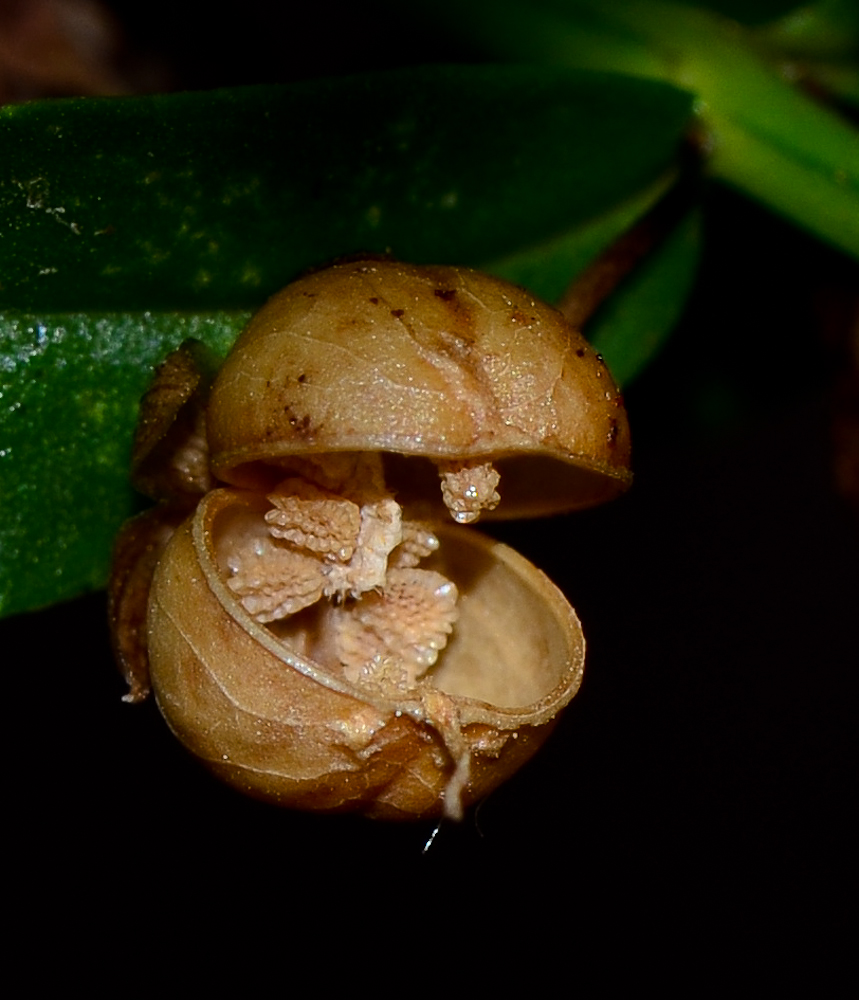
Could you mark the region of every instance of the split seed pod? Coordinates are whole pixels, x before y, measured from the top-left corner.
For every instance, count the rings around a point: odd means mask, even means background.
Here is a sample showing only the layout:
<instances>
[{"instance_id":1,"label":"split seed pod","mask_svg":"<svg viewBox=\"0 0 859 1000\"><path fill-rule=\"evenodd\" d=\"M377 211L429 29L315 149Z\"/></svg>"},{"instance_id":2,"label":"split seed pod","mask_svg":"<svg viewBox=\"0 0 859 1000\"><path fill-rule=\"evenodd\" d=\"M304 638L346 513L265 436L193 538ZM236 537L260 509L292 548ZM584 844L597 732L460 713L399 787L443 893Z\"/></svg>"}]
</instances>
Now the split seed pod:
<instances>
[{"instance_id":1,"label":"split seed pod","mask_svg":"<svg viewBox=\"0 0 859 1000\"><path fill-rule=\"evenodd\" d=\"M153 496L171 495L121 535L112 587L114 640L136 700L152 684L161 711L182 742L227 782L253 795L296 808L360 811L381 818L453 817L499 784L535 752L581 684L585 643L576 613L545 575L509 548L464 526L480 517L515 517L571 511L613 498L629 486L629 432L622 401L600 358L557 312L516 287L470 270L361 259L312 273L273 297L242 333L207 393L175 377L186 362L174 358L152 391L143 415L137 474ZM201 440L207 449L211 484L200 471Z\"/></svg>"}]
</instances>

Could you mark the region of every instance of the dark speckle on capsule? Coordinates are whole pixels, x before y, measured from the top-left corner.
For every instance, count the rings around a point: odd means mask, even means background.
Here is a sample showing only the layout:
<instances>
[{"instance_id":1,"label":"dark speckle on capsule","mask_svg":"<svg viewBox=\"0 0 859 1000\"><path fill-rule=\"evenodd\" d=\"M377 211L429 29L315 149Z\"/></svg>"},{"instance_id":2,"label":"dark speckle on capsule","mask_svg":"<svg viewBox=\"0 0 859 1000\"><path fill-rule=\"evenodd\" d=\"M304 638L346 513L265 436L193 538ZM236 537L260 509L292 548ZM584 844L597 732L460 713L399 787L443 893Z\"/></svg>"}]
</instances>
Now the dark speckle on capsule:
<instances>
[{"instance_id":1,"label":"dark speckle on capsule","mask_svg":"<svg viewBox=\"0 0 859 1000\"><path fill-rule=\"evenodd\" d=\"M575 353L576 353L576 356L580 358L584 356L586 352L584 348L578 348Z\"/></svg>"},{"instance_id":2,"label":"dark speckle on capsule","mask_svg":"<svg viewBox=\"0 0 859 1000\"><path fill-rule=\"evenodd\" d=\"M294 415L289 417L289 424L299 435L308 435L310 430L311 421L309 415L305 415L301 418L295 417Z\"/></svg>"},{"instance_id":3,"label":"dark speckle on capsule","mask_svg":"<svg viewBox=\"0 0 859 1000\"><path fill-rule=\"evenodd\" d=\"M369 298L369 302L374 305L378 305L379 301L379 298L374 296Z\"/></svg>"},{"instance_id":4,"label":"dark speckle on capsule","mask_svg":"<svg viewBox=\"0 0 859 1000\"><path fill-rule=\"evenodd\" d=\"M434 295L444 301L451 301L456 295L456 289L434 289Z\"/></svg>"},{"instance_id":5,"label":"dark speckle on capsule","mask_svg":"<svg viewBox=\"0 0 859 1000\"><path fill-rule=\"evenodd\" d=\"M312 434L311 419L309 415L305 414L301 416L296 415L291 406L287 404L283 406L283 411L286 416L289 425L295 433L306 438ZM267 433L267 436L274 436Z\"/></svg>"},{"instance_id":6,"label":"dark speckle on capsule","mask_svg":"<svg viewBox=\"0 0 859 1000\"><path fill-rule=\"evenodd\" d=\"M298 376L297 380L299 384L305 384L308 380L308 376L303 373Z\"/></svg>"},{"instance_id":7,"label":"dark speckle on capsule","mask_svg":"<svg viewBox=\"0 0 859 1000\"><path fill-rule=\"evenodd\" d=\"M404 309L395 309L391 311L391 315L397 318L401 318L404 315L405 311Z\"/></svg>"}]
</instances>

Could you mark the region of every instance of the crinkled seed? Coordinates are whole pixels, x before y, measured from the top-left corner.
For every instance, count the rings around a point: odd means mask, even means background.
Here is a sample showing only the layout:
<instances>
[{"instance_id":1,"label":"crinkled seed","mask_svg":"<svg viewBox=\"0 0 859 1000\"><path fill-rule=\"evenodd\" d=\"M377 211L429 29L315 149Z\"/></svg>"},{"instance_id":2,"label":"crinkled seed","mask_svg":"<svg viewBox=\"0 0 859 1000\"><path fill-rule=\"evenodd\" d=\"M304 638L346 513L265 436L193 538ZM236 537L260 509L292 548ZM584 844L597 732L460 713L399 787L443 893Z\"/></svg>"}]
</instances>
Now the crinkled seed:
<instances>
[{"instance_id":1,"label":"crinkled seed","mask_svg":"<svg viewBox=\"0 0 859 1000\"><path fill-rule=\"evenodd\" d=\"M361 523L361 512L358 505L312 484L301 478L295 477L282 481L267 498L274 506L264 516L273 537L284 539L299 547L346 562L351 558L357 544Z\"/></svg>"},{"instance_id":2,"label":"crinkled seed","mask_svg":"<svg viewBox=\"0 0 859 1000\"><path fill-rule=\"evenodd\" d=\"M337 610L335 621L335 645L347 679L353 682L403 690L414 686L417 679L435 663L440 651L445 647L457 616L457 590L454 584L437 572L416 568L402 568L389 570L384 592L366 594L361 600Z\"/></svg>"},{"instance_id":3,"label":"crinkled seed","mask_svg":"<svg viewBox=\"0 0 859 1000\"><path fill-rule=\"evenodd\" d=\"M461 524L474 523L484 510L493 510L501 500L496 488L501 477L491 463L476 461L455 461L438 463L443 499L454 520Z\"/></svg>"},{"instance_id":4,"label":"crinkled seed","mask_svg":"<svg viewBox=\"0 0 859 1000\"><path fill-rule=\"evenodd\" d=\"M227 584L240 599L246 611L260 623L269 623L291 615L321 599L325 582L322 562L314 556L298 552L280 543L269 535L262 522L241 534L225 553L225 563L229 573Z\"/></svg>"}]
</instances>

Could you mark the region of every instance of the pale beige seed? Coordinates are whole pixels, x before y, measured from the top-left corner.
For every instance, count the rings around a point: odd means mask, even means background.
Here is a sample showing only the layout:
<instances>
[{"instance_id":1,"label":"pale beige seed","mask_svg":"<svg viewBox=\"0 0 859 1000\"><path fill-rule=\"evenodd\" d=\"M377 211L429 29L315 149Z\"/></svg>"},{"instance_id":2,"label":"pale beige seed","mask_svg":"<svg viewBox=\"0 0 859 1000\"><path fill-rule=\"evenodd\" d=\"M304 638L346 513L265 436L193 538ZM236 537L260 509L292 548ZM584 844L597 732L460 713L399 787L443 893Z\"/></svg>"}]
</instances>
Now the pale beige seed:
<instances>
[{"instance_id":1,"label":"pale beige seed","mask_svg":"<svg viewBox=\"0 0 859 1000\"><path fill-rule=\"evenodd\" d=\"M439 549L439 542L437 537L428 525L418 521L404 520L402 524L402 541L391 553L388 563L390 567L413 567Z\"/></svg>"},{"instance_id":2,"label":"pale beige seed","mask_svg":"<svg viewBox=\"0 0 859 1000\"><path fill-rule=\"evenodd\" d=\"M302 536L306 535L316 550L328 556L330 561L324 568L325 578L324 595L331 597L357 596L369 590L383 586L389 555L402 540L401 509L391 496L385 485L381 457L376 453L335 453L291 458L282 465L300 475L283 482L268 499L279 509L268 512L266 519L274 531L280 531L282 519L290 541L303 545ZM302 510L302 527L285 524L301 504L291 505L285 494L297 486L301 499L310 505ZM334 515L338 522L329 526L332 538L323 540L325 529L320 522L328 515ZM329 499L350 507L327 507ZM314 509L312 501L315 496L321 506ZM335 539L343 542L339 549L334 543Z\"/></svg>"},{"instance_id":3,"label":"pale beige seed","mask_svg":"<svg viewBox=\"0 0 859 1000\"><path fill-rule=\"evenodd\" d=\"M439 462L438 467L440 475L443 500L453 519L460 524L474 523L484 510L493 510L500 503L500 496L497 490L500 477L491 462L473 461L455 461Z\"/></svg>"},{"instance_id":4,"label":"pale beige seed","mask_svg":"<svg viewBox=\"0 0 859 1000\"><path fill-rule=\"evenodd\" d=\"M273 509L265 513L265 520L272 535L319 554L328 555L342 562L349 561L355 550L361 525L361 512L358 505L331 492L316 486L302 478L294 477L282 481L267 498L273 505Z\"/></svg>"},{"instance_id":5,"label":"pale beige seed","mask_svg":"<svg viewBox=\"0 0 859 1000\"><path fill-rule=\"evenodd\" d=\"M335 621L336 636L335 645L346 677L354 683L381 687L394 686L401 690L409 688L435 663L441 650L445 647L457 616L457 590L454 584L436 572L414 568L394 568L389 571L383 592L369 593L359 600L338 610Z\"/></svg>"},{"instance_id":6,"label":"pale beige seed","mask_svg":"<svg viewBox=\"0 0 859 1000\"><path fill-rule=\"evenodd\" d=\"M287 617L313 604L321 598L325 584L324 565L318 558L294 550L273 539L260 523L258 530L245 532L230 547L224 558L229 574L226 583L239 598L246 611L257 621L265 624Z\"/></svg>"},{"instance_id":7,"label":"pale beige seed","mask_svg":"<svg viewBox=\"0 0 859 1000\"><path fill-rule=\"evenodd\" d=\"M324 593L330 597L357 597L367 591L384 586L389 554L399 544L401 537L401 509L391 498L361 507L361 524L354 553L348 563L330 562L324 567L325 580Z\"/></svg>"}]
</instances>

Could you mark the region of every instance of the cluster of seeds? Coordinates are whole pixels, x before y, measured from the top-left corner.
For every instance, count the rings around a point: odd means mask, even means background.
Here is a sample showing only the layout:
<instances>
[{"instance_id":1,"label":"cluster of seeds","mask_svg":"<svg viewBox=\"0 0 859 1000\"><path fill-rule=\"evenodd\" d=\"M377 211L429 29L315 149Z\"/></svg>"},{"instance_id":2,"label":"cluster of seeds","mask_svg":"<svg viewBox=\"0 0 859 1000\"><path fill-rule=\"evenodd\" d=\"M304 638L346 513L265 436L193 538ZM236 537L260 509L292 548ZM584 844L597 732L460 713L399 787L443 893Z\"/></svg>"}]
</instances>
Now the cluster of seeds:
<instances>
[{"instance_id":1,"label":"cluster of seeds","mask_svg":"<svg viewBox=\"0 0 859 1000\"><path fill-rule=\"evenodd\" d=\"M275 624L317 604L326 622L327 648L349 681L383 692L410 690L437 659L447 642L457 617L457 588L442 575L418 565L438 549L438 539L425 523L404 518L402 509L385 487L381 457L371 453L343 453L288 459L285 470L289 474L266 497L271 507L232 543L224 556L229 586L255 621ZM453 518L461 523L475 520L481 509L497 505L497 473L489 465L459 465L441 468L443 496Z\"/></svg>"}]
</instances>

